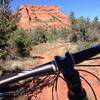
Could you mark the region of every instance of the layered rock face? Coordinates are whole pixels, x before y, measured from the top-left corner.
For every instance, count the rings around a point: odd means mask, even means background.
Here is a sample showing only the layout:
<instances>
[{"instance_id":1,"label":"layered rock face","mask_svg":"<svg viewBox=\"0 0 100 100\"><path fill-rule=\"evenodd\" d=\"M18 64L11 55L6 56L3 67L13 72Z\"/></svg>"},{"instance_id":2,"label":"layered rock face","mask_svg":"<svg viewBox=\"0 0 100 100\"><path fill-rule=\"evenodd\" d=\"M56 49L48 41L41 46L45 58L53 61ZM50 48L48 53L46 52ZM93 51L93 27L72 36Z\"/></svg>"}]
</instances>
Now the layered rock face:
<instances>
[{"instance_id":1,"label":"layered rock face","mask_svg":"<svg viewBox=\"0 0 100 100\"><path fill-rule=\"evenodd\" d=\"M27 5L23 5L19 7L18 13L20 17L20 19L18 23L18 26L26 30L31 30L39 26L47 28L66 28L70 27L71 23L69 17L65 14L63 14L65 13L58 8L60 7L54 6L39 6Z\"/></svg>"}]
</instances>

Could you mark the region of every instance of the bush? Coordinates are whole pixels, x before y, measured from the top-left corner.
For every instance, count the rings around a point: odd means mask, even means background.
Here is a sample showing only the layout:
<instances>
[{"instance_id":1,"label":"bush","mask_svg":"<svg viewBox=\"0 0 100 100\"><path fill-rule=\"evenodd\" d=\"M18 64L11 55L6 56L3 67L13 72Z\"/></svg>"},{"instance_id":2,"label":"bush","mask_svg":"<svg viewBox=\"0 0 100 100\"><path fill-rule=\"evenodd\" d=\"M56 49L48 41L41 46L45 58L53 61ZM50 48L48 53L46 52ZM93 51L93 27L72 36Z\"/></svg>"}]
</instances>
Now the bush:
<instances>
[{"instance_id":1,"label":"bush","mask_svg":"<svg viewBox=\"0 0 100 100\"><path fill-rule=\"evenodd\" d=\"M15 40L18 51L22 57L29 56L30 50L31 50L33 41L32 36L31 34L24 32L25 33L20 33L18 37L15 39L17 40Z\"/></svg>"},{"instance_id":2,"label":"bush","mask_svg":"<svg viewBox=\"0 0 100 100\"><path fill-rule=\"evenodd\" d=\"M20 54L20 56L24 57L29 56L29 54L33 44L33 36L32 38L33 35L31 33L27 32L23 31L25 30L18 29L10 35L10 38L8 42L10 50L12 47L13 51L15 49L16 50L17 48L17 53L16 51L12 53L16 54Z\"/></svg>"},{"instance_id":3,"label":"bush","mask_svg":"<svg viewBox=\"0 0 100 100\"><path fill-rule=\"evenodd\" d=\"M54 28L51 29L49 29L47 34L46 32L47 41L49 42L54 41L54 42L58 40L63 40L67 41L68 33L69 35L69 30L65 28L58 29Z\"/></svg>"},{"instance_id":4,"label":"bush","mask_svg":"<svg viewBox=\"0 0 100 100\"><path fill-rule=\"evenodd\" d=\"M0 60L1 58L5 59L8 52L7 47L8 49L8 42L7 42L9 39L10 34L14 31L16 30L16 26L13 19L13 22L11 16L10 18L11 14L11 13L5 9L0 8Z\"/></svg>"},{"instance_id":5,"label":"bush","mask_svg":"<svg viewBox=\"0 0 100 100\"><path fill-rule=\"evenodd\" d=\"M70 33L68 36L68 41L70 42L74 42L74 43L78 41L78 38L76 34L74 33Z\"/></svg>"},{"instance_id":6,"label":"bush","mask_svg":"<svg viewBox=\"0 0 100 100\"><path fill-rule=\"evenodd\" d=\"M34 35L32 36L34 45L37 45L41 43L46 43L47 41L46 33L47 31L41 27L36 27L38 28L34 29L31 33Z\"/></svg>"}]
</instances>

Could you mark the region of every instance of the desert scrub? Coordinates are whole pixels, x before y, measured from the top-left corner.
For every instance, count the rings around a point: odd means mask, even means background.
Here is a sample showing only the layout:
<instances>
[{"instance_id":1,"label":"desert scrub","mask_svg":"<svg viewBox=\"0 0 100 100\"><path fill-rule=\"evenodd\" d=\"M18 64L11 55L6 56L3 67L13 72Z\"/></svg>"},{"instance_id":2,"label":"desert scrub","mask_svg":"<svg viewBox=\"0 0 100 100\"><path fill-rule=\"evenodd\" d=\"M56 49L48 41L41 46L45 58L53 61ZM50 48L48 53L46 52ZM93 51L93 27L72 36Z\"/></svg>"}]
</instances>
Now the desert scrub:
<instances>
[{"instance_id":1,"label":"desert scrub","mask_svg":"<svg viewBox=\"0 0 100 100\"><path fill-rule=\"evenodd\" d=\"M47 30L44 28L40 27L36 27L35 29L30 32L34 35L32 35L33 43L35 45L37 45L41 43L46 43L47 41L47 36L46 38Z\"/></svg>"},{"instance_id":2,"label":"desert scrub","mask_svg":"<svg viewBox=\"0 0 100 100\"><path fill-rule=\"evenodd\" d=\"M0 9L0 59L5 59L7 55L8 51L8 48L9 46L7 41L9 40L9 37L12 32L16 30L15 20L13 19L12 21L11 12L5 9L1 8Z\"/></svg>"},{"instance_id":3,"label":"desert scrub","mask_svg":"<svg viewBox=\"0 0 100 100\"><path fill-rule=\"evenodd\" d=\"M31 34L29 33L30 34L23 32L25 33L20 33L16 40L15 40L18 51L22 57L29 56L30 51L32 47L33 40Z\"/></svg>"},{"instance_id":4,"label":"desert scrub","mask_svg":"<svg viewBox=\"0 0 100 100\"><path fill-rule=\"evenodd\" d=\"M29 56L29 54L33 44L33 35L32 34L21 29L17 29L17 30L13 32L10 36L10 38L8 42L9 46L10 49L11 47L14 51L14 48L16 50L17 48L17 52L15 52L21 55L19 56L26 57L24 56Z\"/></svg>"},{"instance_id":5,"label":"desert scrub","mask_svg":"<svg viewBox=\"0 0 100 100\"><path fill-rule=\"evenodd\" d=\"M46 34L47 40L49 42L55 42L59 40L63 40L67 41L68 33L69 35L69 30L65 28L58 29L54 28L50 29L48 29L48 34Z\"/></svg>"}]
</instances>

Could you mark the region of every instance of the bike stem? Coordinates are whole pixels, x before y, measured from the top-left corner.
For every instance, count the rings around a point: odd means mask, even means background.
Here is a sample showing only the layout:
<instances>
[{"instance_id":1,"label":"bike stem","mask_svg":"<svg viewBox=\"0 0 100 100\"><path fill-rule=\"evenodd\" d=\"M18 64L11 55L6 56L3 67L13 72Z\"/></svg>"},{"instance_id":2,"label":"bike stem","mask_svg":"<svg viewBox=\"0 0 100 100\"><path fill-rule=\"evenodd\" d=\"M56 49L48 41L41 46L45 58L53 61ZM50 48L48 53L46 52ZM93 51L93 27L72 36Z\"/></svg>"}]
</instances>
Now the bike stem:
<instances>
[{"instance_id":1,"label":"bike stem","mask_svg":"<svg viewBox=\"0 0 100 100\"><path fill-rule=\"evenodd\" d=\"M55 59L60 70L61 70L64 77L67 85L68 87L68 96L69 100L89 100L85 98L87 98L87 95L85 89L83 89L81 82L80 76L78 71L74 69L74 62L72 56L68 53L65 54L66 57L64 58L67 58L62 60L62 58L58 56L55 57Z\"/></svg>"},{"instance_id":2,"label":"bike stem","mask_svg":"<svg viewBox=\"0 0 100 100\"><path fill-rule=\"evenodd\" d=\"M86 100L87 96L85 89L83 88L81 82L80 78L79 73L76 69L73 74L74 75L69 76L69 77L63 74L67 84L68 88L68 94L69 100Z\"/></svg>"},{"instance_id":3,"label":"bike stem","mask_svg":"<svg viewBox=\"0 0 100 100\"><path fill-rule=\"evenodd\" d=\"M91 48L87 49L86 49L77 53L74 54L66 53L64 57L57 56L56 55L55 60L59 69L62 73L65 79L66 83L68 87L68 94L69 100L88 100L87 95L85 90L82 86L80 76L78 71L74 69L75 64L77 64L94 56L95 56L95 55L100 53L100 45L98 45Z\"/></svg>"}]
</instances>

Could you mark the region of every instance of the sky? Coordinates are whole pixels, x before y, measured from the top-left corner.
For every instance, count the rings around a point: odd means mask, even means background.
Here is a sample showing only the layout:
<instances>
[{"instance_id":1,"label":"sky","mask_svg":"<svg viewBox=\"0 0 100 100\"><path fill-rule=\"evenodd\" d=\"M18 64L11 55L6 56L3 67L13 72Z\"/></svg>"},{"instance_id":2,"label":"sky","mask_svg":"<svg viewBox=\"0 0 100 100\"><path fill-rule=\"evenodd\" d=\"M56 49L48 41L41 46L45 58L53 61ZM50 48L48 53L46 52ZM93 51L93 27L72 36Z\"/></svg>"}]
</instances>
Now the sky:
<instances>
[{"instance_id":1,"label":"sky","mask_svg":"<svg viewBox=\"0 0 100 100\"><path fill-rule=\"evenodd\" d=\"M97 16L99 17L99 21L100 19L100 0L13 0L11 3L11 9L12 11L16 11L20 5L25 4L40 5L56 5L63 11L68 15L69 15L71 14L69 13L73 11L75 15L76 18L77 16L77 18L82 16L86 17L90 17L88 18L92 19Z\"/></svg>"}]
</instances>

